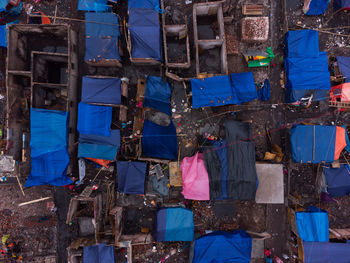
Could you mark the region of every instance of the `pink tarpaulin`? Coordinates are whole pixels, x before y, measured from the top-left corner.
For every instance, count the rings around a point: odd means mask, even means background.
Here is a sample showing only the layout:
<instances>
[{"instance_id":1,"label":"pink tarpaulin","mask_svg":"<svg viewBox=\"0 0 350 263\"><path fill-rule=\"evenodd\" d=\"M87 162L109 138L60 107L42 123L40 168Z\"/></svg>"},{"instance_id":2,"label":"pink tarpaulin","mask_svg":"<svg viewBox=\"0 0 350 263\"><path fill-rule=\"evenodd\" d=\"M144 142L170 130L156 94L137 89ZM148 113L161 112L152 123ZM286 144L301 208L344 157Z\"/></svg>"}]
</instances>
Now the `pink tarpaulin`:
<instances>
[{"instance_id":1,"label":"pink tarpaulin","mask_svg":"<svg viewBox=\"0 0 350 263\"><path fill-rule=\"evenodd\" d=\"M181 166L183 190L182 192L183 196L187 199L196 200L210 200L209 182L209 178L205 166L202 153L198 153L191 157L185 157L182 161Z\"/></svg>"}]
</instances>

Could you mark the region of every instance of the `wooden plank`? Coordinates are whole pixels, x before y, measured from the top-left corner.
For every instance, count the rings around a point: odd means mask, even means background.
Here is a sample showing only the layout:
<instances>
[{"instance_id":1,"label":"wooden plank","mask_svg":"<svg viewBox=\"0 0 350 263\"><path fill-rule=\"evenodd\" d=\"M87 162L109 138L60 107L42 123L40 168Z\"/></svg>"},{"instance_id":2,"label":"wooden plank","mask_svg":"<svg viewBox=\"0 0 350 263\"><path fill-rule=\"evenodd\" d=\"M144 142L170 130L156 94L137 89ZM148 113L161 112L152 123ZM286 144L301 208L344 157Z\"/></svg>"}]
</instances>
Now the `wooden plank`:
<instances>
[{"instance_id":1,"label":"wooden plank","mask_svg":"<svg viewBox=\"0 0 350 263\"><path fill-rule=\"evenodd\" d=\"M242 11L243 15L262 15L263 13L263 5L256 5L246 4L242 6Z\"/></svg>"},{"instance_id":2,"label":"wooden plank","mask_svg":"<svg viewBox=\"0 0 350 263\"><path fill-rule=\"evenodd\" d=\"M181 187L182 185L182 181L181 172L178 166L178 163L176 162L170 162L169 165L169 173L170 185L176 187Z\"/></svg>"}]
</instances>

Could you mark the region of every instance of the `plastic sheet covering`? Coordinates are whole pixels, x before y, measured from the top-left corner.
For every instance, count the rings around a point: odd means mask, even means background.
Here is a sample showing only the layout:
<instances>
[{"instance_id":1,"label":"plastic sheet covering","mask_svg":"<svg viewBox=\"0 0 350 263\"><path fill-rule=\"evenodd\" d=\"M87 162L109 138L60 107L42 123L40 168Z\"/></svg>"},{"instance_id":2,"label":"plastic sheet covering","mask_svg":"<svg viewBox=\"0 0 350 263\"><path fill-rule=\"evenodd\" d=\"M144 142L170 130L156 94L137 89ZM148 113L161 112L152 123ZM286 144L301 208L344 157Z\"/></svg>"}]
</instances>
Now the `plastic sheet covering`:
<instances>
[{"instance_id":1,"label":"plastic sheet covering","mask_svg":"<svg viewBox=\"0 0 350 263\"><path fill-rule=\"evenodd\" d=\"M318 57L320 52L319 51L319 47L318 32L313 30L308 30L303 30L288 31L285 36L285 56L288 57L298 58L311 57Z\"/></svg>"},{"instance_id":2,"label":"plastic sheet covering","mask_svg":"<svg viewBox=\"0 0 350 263\"><path fill-rule=\"evenodd\" d=\"M88 77L84 76L82 80L82 102L85 103L108 104L113 105L121 105L121 80L118 78L98 78Z\"/></svg>"},{"instance_id":3,"label":"plastic sheet covering","mask_svg":"<svg viewBox=\"0 0 350 263\"><path fill-rule=\"evenodd\" d=\"M150 107L162 112L168 115L171 115L171 103L170 105L171 91L170 86L168 82L164 82L161 77L149 76L148 76L146 81L145 96L143 104L144 107Z\"/></svg>"},{"instance_id":4,"label":"plastic sheet covering","mask_svg":"<svg viewBox=\"0 0 350 263\"><path fill-rule=\"evenodd\" d=\"M14 24L18 24L19 23L17 20L12 22L5 24L7 25L0 25L0 47L8 48L7 47L8 43L7 39L8 31L8 25Z\"/></svg>"},{"instance_id":5,"label":"plastic sheet covering","mask_svg":"<svg viewBox=\"0 0 350 263\"><path fill-rule=\"evenodd\" d=\"M80 134L79 141L79 142L84 143L89 143L103 145L108 145L120 147L120 130L111 130L111 135L107 137L103 136L94 135L84 134Z\"/></svg>"},{"instance_id":6,"label":"plastic sheet covering","mask_svg":"<svg viewBox=\"0 0 350 263\"><path fill-rule=\"evenodd\" d=\"M322 242L303 242L304 252L304 263L318 263L322 262L333 263L350 263L350 243L344 243Z\"/></svg>"},{"instance_id":7,"label":"plastic sheet covering","mask_svg":"<svg viewBox=\"0 0 350 263\"><path fill-rule=\"evenodd\" d=\"M117 164L118 189L118 191L127 194L144 194L145 190L145 179L146 175L147 163L143 162L118 161Z\"/></svg>"},{"instance_id":8,"label":"plastic sheet covering","mask_svg":"<svg viewBox=\"0 0 350 263\"><path fill-rule=\"evenodd\" d=\"M90 158L106 160L110 160L112 161L116 159L118 148L117 146L107 145L103 145L88 143L79 143L78 148L78 158Z\"/></svg>"},{"instance_id":9,"label":"plastic sheet covering","mask_svg":"<svg viewBox=\"0 0 350 263\"><path fill-rule=\"evenodd\" d=\"M67 177L66 172L69 162L69 157L67 149L67 129L68 113L66 112L31 108L31 139L30 143L31 151L31 172L26 182L25 186L28 187L38 185L47 185L45 184L61 186L72 183L72 181Z\"/></svg>"},{"instance_id":10,"label":"plastic sheet covering","mask_svg":"<svg viewBox=\"0 0 350 263\"><path fill-rule=\"evenodd\" d=\"M349 0L333 0L333 5L334 11L336 11L340 9L344 9L349 10L350 8L350 4Z\"/></svg>"},{"instance_id":11,"label":"plastic sheet covering","mask_svg":"<svg viewBox=\"0 0 350 263\"><path fill-rule=\"evenodd\" d=\"M318 209L317 207L311 207L308 209L312 211L300 212L296 212L296 222L299 236L303 241L312 242L329 242L329 225L328 214L326 211Z\"/></svg>"},{"instance_id":12,"label":"plastic sheet covering","mask_svg":"<svg viewBox=\"0 0 350 263\"><path fill-rule=\"evenodd\" d=\"M129 11L129 27L131 38L132 49L131 54L132 58L151 58L161 62L162 59L162 50L161 31L159 19L159 13L156 11L151 9L137 8L130 8Z\"/></svg>"},{"instance_id":13,"label":"plastic sheet covering","mask_svg":"<svg viewBox=\"0 0 350 263\"><path fill-rule=\"evenodd\" d=\"M84 247L83 256L83 263L108 263L115 262L114 251L114 247L112 246L108 246L105 244L97 244L99 245L86 246Z\"/></svg>"},{"instance_id":14,"label":"plastic sheet covering","mask_svg":"<svg viewBox=\"0 0 350 263\"><path fill-rule=\"evenodd\" d=\"M254 142L250 141L251 133L251 127L249 123L246 123L229 120L224 123L226 135L227 147L227 169L228 173L227 178L227 195L229 199L236 200L255 200L255 195L257 183L257 175L255 163L255 149Z\"/></svg>"},{"instance_id":15,"label":"plastic sheet covering","mask_svg":"<svg viewBox=\"0 0 350 263\"><path fill-rule=\"evenodd\" d=\"M100 106L87 104L80 102L78 105L78 123L77 128L80 134L84 134L99 135L109 137L111 133L110 131L112 118L112 107L106 106Z\"/></svg>"},{"instance_id":16,"label":"plastic sheet covering","mask_svg":"<svg viewBox=\"0 0 350 263\"><path fill-rule=\"evenodd\" d=\"M169 126L161 126L147 120L145 120L143 129L142 146L143 155L149 157L159 158L173 160L177 159L177 155L178 147L177 142L176 129L172 121Z\"/></svg>"},{"instance_id":17,"label":"plastic sheet covering","mask_svg":"<svg viewBox=\"0 0 350 263\"><path fill-rule=\"evenodd\" d=\"M155 9L158 5L159 7L160 3L159 0L128 0L128 9L134 8L138 8Z\"/></svg>"},{"instance_id":18,"label":"plastic sheet covering","mask_svg":"<svg viewBox=\"0 0 350 263\"><path fill-rule=\"evenodd\" d=\"M155 239L157 242L170 241L193 241L194 235L194 229L193 214L191 210L183 208L162 208L157 213L156 221L157 223L155 235Z\"/></svg>"},{"instance_id":19,"label":"plastic sheet covering","mask_svg":"<svg viewBox=\"0 0 350 263\"><path fill-rule=\"evenodd\" d=\"M346 79L347 83L348 82L350 81L350 57L338 56L336 56L339 68L342 74Z\"/></svg>"},{"instance_id":20,"label":"plastic sheet covering","mask_svg":"<svg viewBox=\"0 0 350 263\"><path fill-rule=\"evenodd\" d=\"M183 189L182 193L184 198L188 199L197 200L210 200L209 191L209 181L208 174L206 170L204 162L202 153L197 153L191 157L186 157L182 160L180 170L181 168Z\"/></svg>"},{"instance_id":21,"label":"plastic sheet covering","mask_svg":"<svg viewBox=\"0 0 350 263\"><path fill-rule=\"evenodd\" d=\"M270 98L270 83L268 79L265 79L263 87L258 90L258 97L260 101L268 101Z\"/></svg>"},{"instance_id":22,"label":"plastic sheet covering","mask_svg":"<svg viewBox=\"0 0 350 263\"><path fill-rule=\"evenodd\" d=\"M222 263L226 262L235 263L249 263L251 259L252 243L252 238L244 231L237 230L231 233L230 232L216 231L207 235L201 237L196 240L194 246L194 255L192 263L211 263L215 262Z\"/></svg>"},{"instance_id":23,"label":"plastic sheet covering","mask_svg":"<svg viewBox=\"0 0 350 263\"><path fill-rule=\"evenodd\" d=\"M118 40L120 36L119 21L117 15L110 13L85 13L85 20L89 21L100 22L98 23L93 23L85 22L86 46L85 61L99 61L104 59L121 60L118 45Z\"/></svg>"},{"instance_id":24,"label":"plastic sheet covering","mask_svg":"<svg viewBox=\"0 0 350 263\"><path fill-rule=\"evenodd\" d=\"M311 0L310 4L309 5L308 9L306 13L306 15L321 15L325 13L329 4L330 0Z\"/></svg>"},{"instance_id":25,"label":"plastic sheet covering","mask_svg":"<svg viewBox=\"0 0 350 263\"><path fill-rule=\"evenodd\" d=\"M79 0L77 9L81 11L90 11L101 12L105 12L109 10L110 9L108 5L107 4L107 0Z\"/></svg>"},{"instance_id":26,"label":"plastic sheet covering","mask_svg":"<svg viewBox=\"0 0 350 263\"><path fill-rule=\"evenodd\" d=\"M311 125L295 125L291 130L291 139L292 157L294 162L300 162L307 163L305 162L318 163L322 162L330 163L339 158L341 151L345 148L346 144L345 136L345 132L344 128L340 127L333 126Z\"/></svg>"},{"instance_id":27,"label":"plastic sheet covering","mask_svg":"<svg viewBox=\"0 0 350 263\"><path fill-rule=\"evenodd\" d=\"M325 176L327 184L327 190L328 194L332 197L341 197L350 194L350 166L348 165L341 165L340 168L332 168L331 166L327 166L323 168L323 173Z\"/></svg>"}]
</instances>

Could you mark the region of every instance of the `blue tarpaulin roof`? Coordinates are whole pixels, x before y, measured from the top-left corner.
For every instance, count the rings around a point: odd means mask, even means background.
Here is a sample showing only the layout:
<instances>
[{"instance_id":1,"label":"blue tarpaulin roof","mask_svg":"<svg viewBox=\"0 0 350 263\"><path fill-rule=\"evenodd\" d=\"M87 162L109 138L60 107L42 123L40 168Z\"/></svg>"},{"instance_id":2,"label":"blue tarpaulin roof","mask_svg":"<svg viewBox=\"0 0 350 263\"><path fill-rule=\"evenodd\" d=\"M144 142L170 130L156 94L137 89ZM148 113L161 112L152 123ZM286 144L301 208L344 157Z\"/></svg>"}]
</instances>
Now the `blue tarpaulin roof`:
<instances>
[{"instance_id":1,"label":"blue tarpaulin roof","mask_svg":"<svg viewBox=\"0 0 350 263\"><path fill-rule=\"evenodd\" d=\"M160 26L159 19L159 15L157 11L151 9L137 8L133 8L129 10L129 28L131 37L132 49L131 54L132 58L152 58L161 62L162 58L162 48Z\"/></svg>"},{"instance_id":2,"label":"blue tarpaulin roof","mask_svg":"<svg viewBox=\"0 0 350 263\"><path fill-rule=\"evenodd\" d=\"M321 15L325 13L327 9L328 5L330 1L331 0L311 0L309 7L309 9L306 14L309 15Z\"/></svg>"},{"instance_id":3,"label":"blue tarpaulin roof","mask_svg":"<svg viewBox=\"0 0 350 263\"><path fill-rule=\"evenodd\" d=\"M16 19L16 21L11 22L5 25L0 25L0 47L4 47L7 48L8 43L7 39L8 29L8 25L14 24L18 24L19 23Z\"/></svg>"},{"instance_id":4,"label":"blue tarpaulin roof","mask_svg":"<svg viewBox=\"0 0 350 263\"><path fill-rule=\"evenodd\" d=\"M110 132L112 117L112 107L108 106L102 106L86 104L81 102L78 105L78 123L77 128L80 134L84 134L99 135L108 137L110 136Z\"/></svg>"},{"instance_id":5,"label":"blue tarpaulin roof","mask_svg":"<svg viewBox=\"0 0 350 263\"><path fill-rule=\"evenodd\" d=\"M156 229L156 234L155 232L157 242L170 241L193 241L194 235L194 229L193 214L191 210L183 208L163 208L158 211L156 220L157 224Z\"/></svg>"},{"instance_id":6,"label":"blue tarpaulin roof","mask_svg":"<svg viewBox=\"0 0 350 263\"><path fill-rule=\"evenodd\" d=\"M319 90L330 90L331 86L330 81L330 74L328 68L327 52L319 52L318 36L318 32L311 30L298 30L294 31L290 31L286 34L285 41L286 44L284 61L287 79L286 84L286 102L295 102L308 95L314 94L313 100L324 100L328 97L324 96L326 92Z\"/></svg>"},{"instance_id":7,"label":"blue tarpaulin roof","mask_svg":"<svg viewBox=\"0 0 350 263\"><path fill-rule=\"evenodd\" d=\"M107 137L105 136L94 135L88 134L80 134L79 138L79 142L84 143L89 143L102 145L106 145L117 146L119 149L120 143L120 130L111 130L111 135Z\"/></svg>"},{"instance_id":8,"label":"blue tarpaulin roof","mask_svg":"<svg viewBox=\"0 0 350 263\"><path fill-rule=\"evenodd\" d=\"M304 57L319 57L319 47L318 32L313 30L296 30L294 31L288 31L285 36L285 57L291 57L295 58L299 57L303 58Z\"/></svg>"},{"instance_id":9,"label":"blue tarpaulin roof","mask_svg":"<svg viewBox=\"0 0 350 263\"><path fill-rule=\"evenodd\" d=\"M223 76L217 76L201 79L191 79L192 94L193 100L193 108L199 108L209 106L220 106L230 104L239 104L253 100L257 98L257 92L255 87L254 80L252 72L246 72L244 73L234 73L229 75Z\"/></svg>"},{"instance_id":10,"label":"blue tarpaulin roof","mask_svg":"<svg viewBox=\"0 0 350 263\"><path fill-rule=\"evenodd\" d=\"M152 122L148 120L145 120L143 129L142 146L143 156L151 157L174 160L177 159L177 154L178 148L177 142L176 129L172 121L169 126L161 126Z\"/></svg>"},{"instance_id":11,"label":"blue tarpaulin roof","mask_svg":"<svg viewBox=\"0 0 350 263\"><path fill-rule=\"evenodd\" d=\"M252 242L252 238L244 231L237 230L231 233L221 231L217 231L201 237L195 241L194 250L194 255L192 263L224 263L228 262L233 263L249 263L251 258Z\"/></svg>"},{"instance_id":12,"label":"blue tarpaulin roof","mask_svg":"<svg viewBox=\"0 0 350 263\"><path fill-rule=\"evenodd\" d=\"M112 246L108 246L105 244L97 244L99 245L86 246L84 247L83 256L83 263L108 263L115 262L114 251L114 247Z\"/></svg>"},{"instance_id":13,"label":"blue tarpaulin roof","mask_svg":"<svg viewBox=\"0 0 350 263\"><path fill-rule=\"evenodd\" d=\"M323 242L303 242L305 263L318 263L322 262L327 263L350 263L350 244L343 243Z\"/></svg>"},{"instance_id":14,"label":"blue tarpaulin roof","mask_svg":"<svg viewBox=\"0 0 350 263\"><path fill-rule=\"evenodd\" d=\"M154 9L160 5L159 0L128 0L128 9L135 8L141 8Z\"/></svg>"},{"instance_id":15,"label":"blue tarpaulin roof","mask_svg":"<svg viewBox=\"0 0 350 263\"><path fill-rule=\"evenodd\" d=\"M127 194L144 194L147 163L142 162L117 161L117 166L118 190L118 191Z\"/></svg>"},{"instance_id":16,"label":"blue tarpaulin roof","mask_svg":"<svg viewBox=\"0 0 350 263\"><path fill-rule=\"evenodd\" d=\"M90 11L101 12L105 12L110 10L109 6L107 4L107 0L79 0L78 6L78 10L83 11Z\"/></svg>"},{"instance_id":17,"label":"blue tarpaulin roof","mask_svg":"<svg viewBox=\"0 0 350 263\"><path fill-rule=\"evenodd\" d=\"M118 148L117 146L109 145L105 145L89 143L79 143L78 148L78 158L92 158L106 160L112 160L110 161L116 160L117 150L118 152Z\"/></svg>"},{"instance_id":18,"label":"blue tarpaulin roof","mask_svg":"<svg viewBox=\"0 0 350 263\"><path fill-rule=\"evenodd\" d=\"M302 162L304 163L309 162L313 163L330 162L334 161L336 130L336 126L307 125L295 125L291 130L291 139L292 157L294 162Z\"/></svg>"},{"instance_id":19,"label":"blue tarpaulin roof","mask_svg":"<svg viewBox=\"0 0 350 263\"><path fill-rule=\"evenodd\" d=\"M327 184L327 190L330 196L333 197L339 197L344 196L350 194L350 166L348 165L341 165L340 168L333 168L329 166L323 168L323 172L325 176Z\"/></svg>"},{"instance_id":20,"label":"blue tarpaulin roof","mask_svg":"<svg viewBox=\"0 0 350 263\"><path fill-rule=\"evenodd\" d=\"M350 1L348 0L333 0L333 5L334 11L336 11L340 9L350 9Z\"/></svg>"},{"instance_id":21,"label":"blue tarpaulin roof","mask_svg":"<svg viewBox=\"0 0 350 263\"><path fill-rule=\"evenodd\" d=\"M31 108L31 139L30 143L31 151L31 172L26 182L25 186L28 187L36 185L55 185L60 186L72 183L72 181L67 177L66 172L70 160L67 149L67 132L68 112L49 110Z\"/></svg>"},{"instance_id":22,"label":"blue tarpaulin roof","mask_svg":"<svg viewBox=\"0 0 350 263\"><path fill-rule=\"evenodd\" d=\"M82 80L82 102L87 103L108 104L117 105L121 105L121 80L118 78L98 78L88 77L84 76Z\"/></svg>"},{"instance_id":23,"label":"blue tarpaulin roof","mask_svg":"<svg viewBox=\"0 0 350 263\"><path fill-rule=\"evenodd\" d=\"M342 74L346 79L346 82L349 82L350 78L350 57L338 56L336 56L339 68Z\"/></svg>"},{"instance_id":24,"label":"blue tarpaulin roof","mask_svg":"<svg viewBox=\"0 0 350 263\"><path fill-rule=\"evenodd\" d=\"M120 36L119 21L117 15L110 13L85 13L85 20L90 21L100 22L105 24L102 24L85 22L86 46L85 61L99 61L103 59L108 59L121 60L118 47L118 40Z\"/></svg>"},{"instance_id":25,"label":"blue tarpaulin roof","mask_svg":"<svg viewBox=\"0 0 350 263\"><path fill-rule=\"evenodd\" d=\"M298 230L299 237L304 241L311 242L329 242L329 227L328 212L321 210L316 207L310 207L309 210L311 211L300 212L296 212L296 222Z\"/></svg>"},{"instance_id":26,"label":"blue tarpaulin roof","mask_svg":"<svg viewBox=\"0 0 350 263\"><path fill-rule=\"evenodd\" d=\"M165 81L163 81L161 77L149 76L148 76L146 81L145 96L143 104L144 107L150 107L169 115L171 114L171 105L170 103L171 91L169 83Z\"/></svg>"}]
</instances>

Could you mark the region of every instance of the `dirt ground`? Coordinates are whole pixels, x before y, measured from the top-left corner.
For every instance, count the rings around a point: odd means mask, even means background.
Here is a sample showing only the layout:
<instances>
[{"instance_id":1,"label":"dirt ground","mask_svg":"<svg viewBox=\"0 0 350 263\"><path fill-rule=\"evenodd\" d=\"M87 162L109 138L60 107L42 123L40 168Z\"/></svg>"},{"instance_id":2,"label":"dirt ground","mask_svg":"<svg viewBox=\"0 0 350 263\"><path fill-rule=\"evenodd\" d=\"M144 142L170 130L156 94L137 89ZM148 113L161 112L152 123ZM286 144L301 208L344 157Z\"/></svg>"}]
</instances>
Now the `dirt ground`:
<instances>
[{"instance_id":1,"label":"dirt ground","mask_svg":"<svg viewBox=\"0 0 350 263\"><path fill-rule=\"evenodd\" d=\"M283 38L287 29L300 29L300 26L318 28L329 20L328 24L324 26L330 28L350 25L349 15L345 13L338 14L336 19L329 19L332 14L330 7L324 16L308 17L302 14L300 0L288 0L284 10L283 1L260 0L264 7L264 15L268 16L270 22L269 39L266 43L250 44L238 41L236 54L227 55L229 73L252 71L256 83L262 82L268 77L271 85L271 99L267 102L254 101L245 105L197 109L192 109L188 97L190 89L186 91L181 83L168 79L173 91L172 95L173 117L181 115L173 120L178 132L187 135L179 140L180 150L180 159L194 154L199 148L204 136L209 135L221 136L220 126L224 120L230 119L252 122L252 139L255 144L257 161L261 161L266 151L270 150L271 143L279 144L285 154L284 160L285 204L279 205L263 205L250 201L184 202L180 189L169 188L169 196L163 198L158 195L141 197L121 197L118 201L120 205L131 207L124 234L136 234L143 226L152 230L152 215L158 206L178 204L193 209L197 236L208 230L227 230L244 229L256 232L269 232L273 237L265 241L265 247L272 249L273 254L281 258L283 254L291 256L295 253L286 242L290 239L290 231L287 221L287 194L299 197L308 205L317 205L329 212L331 227L345 228L350 226L350 197L337 198L338 203L321 203L317 194L315 185L317 169L317 165L291 163L288 125L303 122L328 125L345 125L349 122L350 114L336 112L328 106L327 102L313 103L308 109L284 104L284 90L280 83L283 72ZM0 223L2 235L9 234L16 240L20 240L20 247L26 263L36 257L55 255L58 263L67 262L66 249L77 236L77 228L75 224L67 225L65 221L71 196L82 191L88 184L96 184L100 186L98 191L105 192L104 182L115 180L114 172L102 171L93 183L92 179L99 173L100 167L90 165L88 170L87 179L84 184L73 191L59 187L33 187L25 190L24 198L14 180L11 184L1 185ZM84 24L79 22L69 22L79 34L80 47L79 52L79 76L94 75L125 77L129 78L129 102L128 122L121 132L123 137L128 138L132 133L132 122L136 106L137 79L148 75L163 76L164 68L156 67L132 66L128 58L125 40L122 38L123 55L123 68L97 68L86 65L83 61L85 51L84 44ZM187 262L189 257L189 243L171 242L135 246L133 253L133 262L159 262L167 255L171 256L164 262ZM184 0L166 0L166 23L183 23L184 15L188 18L191 52L191 67L187 70L173 70L172 72L184 77L195 77L195 53L193 39L192 4L185 4ZM83 13L76 10L78 0L43 1L38 4L32 1L34 11L41 11L48 15L54 15L57 4L57 16L84 19ZM232 23L225 25L225 31L235 39L239 40L240 21L243 16L241 10L242 4L248 2L243 0L227 0L223 2L224 17L233 16ZM350 55L349 38L320 33L320 49L328 52L328 58L338 55ZM276 57L268 67L249 69L242 55L249 48L264 50L270 45ZM51 196L58 210L53 214L46 206L46 201L18 208L19 203L47 196ZM126 15L127 2L121 0L115 10L122 20ZM117 249L116 261L124 263L127 259L126 249ZM5 118L5 99L0 99L0 120ZM204 61L205 68L213 64L218 58L209 56ZM350 29L342 28L333 31L347 35ZM216 211L221 207L229 207L223 215ZM271 141L266 137L266 130L271 130ZM5 66L0 66L1 74L4 74ZM120 128L121 122L115 122L115 127ZM23 171L23 183L28 173ZM3 62L6 53L0 53ZM193 4L206 1L193 0ZM19 20L26 20L23 13ZM155 199L157 204L151 204ZM123 143L129 142L126 138Z\"/></svg>"}]
</instances>

